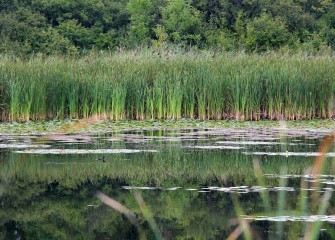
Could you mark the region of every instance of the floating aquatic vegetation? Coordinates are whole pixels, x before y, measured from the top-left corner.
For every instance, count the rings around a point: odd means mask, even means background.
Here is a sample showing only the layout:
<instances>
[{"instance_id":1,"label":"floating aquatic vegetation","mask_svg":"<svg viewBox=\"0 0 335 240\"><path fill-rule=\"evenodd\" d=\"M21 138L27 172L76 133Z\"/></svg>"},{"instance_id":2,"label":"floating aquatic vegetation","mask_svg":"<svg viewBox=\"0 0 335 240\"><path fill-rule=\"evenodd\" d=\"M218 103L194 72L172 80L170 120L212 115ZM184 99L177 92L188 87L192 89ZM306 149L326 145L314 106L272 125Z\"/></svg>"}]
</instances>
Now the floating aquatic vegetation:
<instances>
[{"instance_id":1,"label":"floating aquatic vegetation","mask_svg":"<svg viewBox=\"0 0 335 240\"><path fill-rule=\"evenodd\" d=\"M325 181L319 181L322 183L329 185L335 185L335 180L329 180Z\"/></svg>"},{"instance_id":2,"label":"floating aquatic vegetation","mask_svg":"<svg viewBox=\"0 0 335 240\"><path fill-rule=\"evenodd\" d=\"M241 193L257 192L264 191L294 191L296 190L292 187L270 187L254 186L248 187L250 186L237 186L233 187L206 187L201 189L203 190L216 191L223 192L234 193L232 192Z\"/></svg>"},{"instance_id":3,"label":"floating aquatic vegetation","mask_svg":"<svg viewBox=\"0 0 335 240\"><path fill-rule=\"evenodd\" d=\"M115 136L124 138L129 139L127 138L132 139L143 139L144 137L143 135L139 134L133 134L126 133L122 134L118 134Z\"/></svg>"},{"instance_id":4,"label":"floating aquatic vegetation","mask_svg":"<svg viewBox=\"0 0 335 240\"><path fill-rule=\"evenodd\" d=\"M30 149L32 150L15 151L16 153L33 154L111 154L128 153L132 153L151 152L159 152L156 150L146 150L126 149L94 149L96 150L88 149Z\"/></svg>"},{"instance_id":5,"label":"floating aquatic vegetation","mask_svg":"<svg viewBox=\"0 0 335 240\"><path fill-rule=\"evenodd\" d=\"M212 186L208 186L210 187L201 188L204 190L215 190L220 189L220 187Z\"/></svg>"},{"instance_id":6,"label":"floating aquatic vegetation","mask_svg":"<svg viewBox=\"0 0 335 240\"><path fill-rule=\"evenodd\" d=\"M168 188L152 187L143 187L127 186L122 186L123 189L130 190L160 190L173 191L183 188L181 187L172 187Z\"/></svg>"},{"instance_id":7,"label":"floating aquatic vegetation","mask_svg":"<svg viewBox=\"0 0 335 240\"><path fill-rule=\"evenodd\" d=\"M179 138L169 138L167 139L160 139L157 141L168 142L180 142L183 140ZM188 141L193 140L195 139L193 139L183 139L186 140L190 140Z\"/></svg>"},{"instance_id":8,"label":"floating aquatic vegetation","mask_svg":"<svg viewBox=\"0 0 335 240\"><path fill-rule=\"evenodd\" d=\"M257 136L252 136L248 137L248 140L257 141L278 141L281 139L278 137L265 136L259 135L255 135ZM235 136L234 139L236 139Z\"/></svg>"},{"instance_id":9,"label":"floating aquatic vegetation","mask_svg":"<svg viewBox=\"0 0 335 240\"><path fill-rule=\"evenodd\" d=\"M223 144L240 145L257 145L255 146L264 145L284 145L295 146L302 145L309 146L313 146L316 144L306 143L296 143L282 142L278 142L272 141L274 142L266 141L256 141L254 138L254 141L219 141L215 143L219 144Z\"/></svg>"},{"instance_id":10,"label":"floating aquatic vegetation","mask_svg":"<svg viewBox=\"0 0 335 240\"><path fill-rule=\"evenodd\" d=\"M7 142L13 140L25 140L27 141L32 140L38 138L38 136L32 135L3 135L1 136L0 134L0 142Z\"/></svg>"},{"instance_id":11,"label":"floating aquatic vegetation","mask_svg":"<svg viewBox=\"0 0 335 240\"><path fill-rule=\"evenodd\" d=\"M137 134L117 134L117 137L115 138L110 138L105 140L110 141L117 141L123 139L127 141L127 142L142 143L147 142L151 140L166 142L172 142L189 141L193 141L201 139L207 139L206 137L200 136L199 137L195 136L173 136L175 137L169 136L149 136Z\"/></svg>"},{"instance_id":12,"label":"floating aquatic vegetation","mask_svg":"<svg viewBox=\"0 0 335 240\"><path fill-rule=\"evenodd\" d=\"M170 187L172 188L167 188L161 190L174 191L182 188L180 187Z\"/></svg>"},{"instance_id":13,"label":"floating aquatic vegetation","mask_svg":"<svg viewBox=\"0 0 335 240\"><path fill-rule=\"evenodd\" d=\"M123 189L130 190L155 190L160 188L152 187L141 187L127 186L122 186Z\"/></svg>"},{"instance_id":14,"label":"floating aquatic vegetation","mask_svg":"<svg viewBox=\"0 0 335 240\"><path fill-rule=\"evenodd\" d=\"M274 142L257 141L219 141L215 143L219 144L223 144L240 145L285 145L288 143ZM293 144L296 145L298 144Z\"/></svg>"},{"instance_id":15,"label":"floating aquatic vegetation","mask_svg":"<svg viewBox=\"0 0 335 240\"><path fill-rule=\"evenodd\" d=\"M92 138L91 136L83 135L75 135L57 134L49 134L51 135L46 135L40 138L39 140L42 141L52 141L64 143L88 143L92 142Z\"/></svg>"},{"instance_id":16,"label":"floating aquatic vegetation","mask_svg":"<svg viewBox=\"0 0 335 240\"><path fill-rule=\"evenodd\" d=\"M268 216L259 216L255 217L251 216L240 216L244 218L242 219L249 220L262 221L281 222L319 222L317 221L325 222L329 222L334 223L335 221L335 215L310 215L308 216L276 216L272 217Z\"/></svg>"},{"instance_id":17,"label":"floating aquatic vegetation","mask_svg":"<svg viewBox=\"0 0 335 240\"><path fill-rule=\"evenodd\" d=\"M244 152L241 154L250 155L257 155L278 156L299 156L310 157L314 157L321 156L322 154L318 152ZM335 157L335 152L330 152L324 155L327 157Z\"/></svg>"},{"instance_id":18,"label":"floating aquatic vegetation","mask_svg":"<svg viewBox=\"0 0 335 240\"><path fill-rule=\"evenodd\" d=\"M265 191L272 192L277 192L281 191L292 192L299 190L314 191L323 192L327 190L333 191L333 189L331 188L310 188L306 189L302 188L301 189L297 189L293 187L274 187L254 186L238 186L234 187L204 187L199 189L197 188L187 188L183 190L189 191L208 192L213 192L218 191L216 192L235 193L241 193L239 194L252 193ZM145 187L129 186L122 186L122 189L129 190L161 190L172 191L180 189L184 189L181 187L172 187L168 188L156 187L151 187L143 186Z\"/></svg>"},{"instance_id":19,"label":"floating aquatic vegetation","mask_svg":"<svg viewBox=\"0 0 335 240\"><path fill-rule=\"evenodd\" d=\"M316 174L301 174L303 175L297 174L286 174L282 175L278 174L263 174L267 177L272 178L270 177L277 178L307 178L311 179L328 178L334 178L335 176L335 175Z\"/></svg>"},{"instance_id":20,"label":"floating aquatic vegetation","mask_svg":"<svg viewBox=\"0 0 335 240\"><path fill-rule=\"evenodd\" d=\"M7 149L12 148L16 149L33 148L48 148L51 146L49 145L39 144L35 144L19 143L10 143L8 144L0 144L0 149Z\"/></svg>"},{"instance_id":21,"label":"floating aquatic vegetation","mask_svg":"<svg viewBox=\"0 0 335 240\"><path fill-rule=\"evenodd\" d=\"M122 138L112 137L114 138L109 138L103 139L106 141L113 142L117 142L122 141Z\"/></svg>"},{"instance_id":22,"label":"floating aquatic vegetation","mask_svg":"<svg viewBox=\"0 0 335 240\"><path fill-rule=\"evenodd\" d=\"M126 139L126 142L131 143L145 143L149 141L146 139Z\"/></svg>"},{"instance_id":23,"label":"floating aquatic vegetation","mask_svg":"<svg viewBox=\"0 0 335 240\"><path fill-rule=\"evenodd\" d=\"M187 148L202 149L225 149L230 150L228 149L232 150L245 149L245 147L231 146L218 146L214 145L212 146L187 146L183 148Z\"/></svg>"}]
</instances>

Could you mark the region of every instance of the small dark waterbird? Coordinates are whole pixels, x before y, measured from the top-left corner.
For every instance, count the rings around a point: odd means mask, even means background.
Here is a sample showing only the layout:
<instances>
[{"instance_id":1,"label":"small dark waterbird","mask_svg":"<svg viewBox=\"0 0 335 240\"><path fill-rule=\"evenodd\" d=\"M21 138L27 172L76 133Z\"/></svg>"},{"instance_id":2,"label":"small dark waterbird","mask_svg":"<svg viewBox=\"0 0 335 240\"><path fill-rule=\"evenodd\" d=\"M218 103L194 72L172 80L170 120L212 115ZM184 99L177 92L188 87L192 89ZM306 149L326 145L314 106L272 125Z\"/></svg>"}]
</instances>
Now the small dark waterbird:
<instances>
[{"instance_id":1,"label":"small dark waterbird","mask_svg":"<svg viewBox=\"0 0 335 240\"><path fill-rule=\"evenodd\" d=\"M99 158L97 159L103 162L105 162L105 156L100 157L102 158Z\"/></svg>"}]
</instances>

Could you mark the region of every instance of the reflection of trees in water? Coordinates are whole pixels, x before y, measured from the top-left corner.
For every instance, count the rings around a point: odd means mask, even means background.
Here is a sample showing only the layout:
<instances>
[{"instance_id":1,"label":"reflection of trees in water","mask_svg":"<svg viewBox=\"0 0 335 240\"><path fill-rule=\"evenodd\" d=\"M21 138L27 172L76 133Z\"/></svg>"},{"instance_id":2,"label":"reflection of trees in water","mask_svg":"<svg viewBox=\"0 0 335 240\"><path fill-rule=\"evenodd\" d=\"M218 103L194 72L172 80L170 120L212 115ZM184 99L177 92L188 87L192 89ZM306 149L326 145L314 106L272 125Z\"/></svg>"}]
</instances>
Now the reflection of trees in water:
<instances>
[{"instance_id":1,"label":"reflection of trees in water","mask_svg":"<svg viewBox=\"0 0 335 240\"><path fill-rule=\"evenodd\" d=\"M95 189L100 189L127 207L139 217L148 238L154 236L142 215L132 191L121 189L127 183L113 180L102 179L93 185L90 181L84 182L74 187L66 187L55 184L35 183L35 184L19 182L13 185L5 185L6 191L0 199L3 204L3 209L0 213L1 232L8 236L16 231L26 238L30 239L35 237L53 239L79 239L106 238L133 239L137 237L136 229L124 216L100 203L94 196ZM174 191L154 190L143 190L141 193L146 204L150 209L160 230L165 237L195 238L199 239L218 238L225 238L235 229L230 220L237 218L231 198L231 194L219 192L202 193L197 191L187 191L183 188ZM247 215L263 211L264 207L258 193L239 194L239 202ZM295 209L299 193L293 191L287 199L286 205L288 209ZM264 225L268 224L267 228L273 228L272 224L261 222L255 222L251 225L259 233L264 232ZM271 206L275 206L278 198L278 192L270 192ZM300 179L296 179L292 184L298 187ZM220 184L213 179L212 183ZM232 180L231 184L236 185ZM201 184L206 185L205 181Z\"/></svg>"},{"instance_id":2,"label":"reflection of trees in water","mask_svg":"<svg viewBox=\"0 0 335 240\"><path fill-rule=\"evenodd\" d=\"M151 186L163 189L141 191L145 204L149 207L162 234L167 238L223 239L236 229L231 220L236 218L236 214L230 193L213 191L205 193L185 190L189 188L201 189L208 186L231 187L246 185L250 187L257 185L252 160L254 156L244 155L239 151L181 149L182 143L174 143L168 147L158 144L153 149L160 149L159 153L150 153L106 155L106 162L97 161L98 155L62 155L50 156L43 155L33 156L8 152L0 155L0 208L0 238L10 239L19 236L29 239L105 239L137 239L137 230L121 214L103 205L94 196L95 191L99 189L126 206L139 217L148 238L154 237L134 198L133 190L119 189L123 186ZM259 159L263 172L277 174L284 165L288 170L288 174L302 174L305 168L313 163L313 158L298 157L290 158L275 156L261 156ZM241 207L246 215L265 212L259 193L238 194ZM251 223L252 228L263 238L270 236L268 232L275 232L276 228L273 223L258 221ZM300 193L296 191L288 193L285 205L286 209L296 209ZM284 235L291 236L293 228L295 232L303 232L303 224L291 223L284 228ZM270 204L276 211L279 191L269 191ZM300 185L300 178L289 178L286 185L298 189ZM278 177L265 178L268 187L280 186ZM183 187L174 191L162 190L167 187ZM330 162L326 162L325 169L329 169ZM295 151L303 150L295 147ZM330 204L334 206L334 198ZM52 162L58 164L45 164Z\"/></svg>"},{"instance_id":3,"label":"reflection of trees in water","mask_svg":"<svg viewBox=\"0 0 335 240\"><path fill-rule=\"evenodd\" d=\"M35 184L35 189L30 189L30 184L9 187L7 192L0 199L5 202L4 209L1 213L1 231L8 236L16 231L28 239L34 237L53 239L63 239L70 238L74 239L112 237L118 236L118 238L128 239L136 237L136 230L122 215L101 204L93 195L95 188L104 189L110 194L140 216L140 211L131 191L117 189L125 183L110 182L106 183L102 182L94 186L88 183L78 186L74 189L61 187L60 185L51 187L43 183ZM216 193L208 195L196 192L188 192L183 190L171 191L156 191L142 191L144 200L153 213L160 229L165 236L176 237L196 237L217 236L216 228L228 234L231 228L225 229L228 224L228 220L234 216L234 208L228 207L232 204L229 195ZM144 219L142 219L148 236L152 235Z\"/></svg>"}]
</instances>

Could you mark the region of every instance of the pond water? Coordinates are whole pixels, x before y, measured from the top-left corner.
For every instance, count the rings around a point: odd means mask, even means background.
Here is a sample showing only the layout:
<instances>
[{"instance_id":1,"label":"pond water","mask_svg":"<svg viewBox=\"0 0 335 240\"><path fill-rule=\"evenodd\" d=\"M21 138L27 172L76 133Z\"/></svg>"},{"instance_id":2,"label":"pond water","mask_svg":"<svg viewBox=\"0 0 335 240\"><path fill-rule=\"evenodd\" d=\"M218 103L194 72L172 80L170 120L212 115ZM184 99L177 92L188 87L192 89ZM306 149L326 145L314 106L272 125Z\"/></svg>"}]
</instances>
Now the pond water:
<instances>
[{"instance_id":1,"label":"pond water","mask_svg":"<svg viewBox=\"0 0 335 240\"><path fill-rule=\"evenodd\" d=\"M318 155L318 149L327 131L271 128L245 128L243 129L196 129L137 131L123 131L99 133L20 135L0 135L0 239L133 239L142 238L153 239L162 237L166 239L216 239L252 237L258 239L297 239L306 235L317 236L321 239L334 239L335 208L332 194L335 181L332 149L327 153L323 174L313 175L310 169ZM123 213L105 205L98 197L101 192L129 209L131 214L136 220L136 225L132 224Z\"/></svg>"}]
</instances>

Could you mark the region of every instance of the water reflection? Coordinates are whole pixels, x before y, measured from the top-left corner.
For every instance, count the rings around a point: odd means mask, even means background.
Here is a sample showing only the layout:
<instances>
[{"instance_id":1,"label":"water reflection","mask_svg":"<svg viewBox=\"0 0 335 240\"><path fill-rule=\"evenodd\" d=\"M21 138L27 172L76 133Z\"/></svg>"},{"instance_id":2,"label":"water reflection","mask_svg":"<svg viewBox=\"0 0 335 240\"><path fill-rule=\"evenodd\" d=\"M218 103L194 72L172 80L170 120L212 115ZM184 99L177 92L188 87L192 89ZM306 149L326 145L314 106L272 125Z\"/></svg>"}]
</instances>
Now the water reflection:
<instances>
[{"instance_id":1,"label":"water reflection","mask_svg":"<svg viewBox=\"0 0 335 240\"><path fill-rule=\"evenodd\" d=\"M278 234L286 238L296 238L305 234L305 223L317 220L324 222L321 238L328 238L332 233L334 206L334 199L329 196L329 204L322 215L312 203L315 194L319 194L320 203L326 193L332 194L334 182L331 158L327 159L324 175L312 175L304 171L313 164L321 138L327 133L308 130L297 130L284 132L280 129L187 129L179 131L143 131L96 134L89 133L72 135L60 134L29 136L16 135L1 136L0 167L0 239L138 239L138 229L119 213L102 204L94 195L96 190L100 190L128 208L140 219L140 223L147 238L151 239L155 237L153 232L134 197L134 192L140 192L146 205L150 210L163 238L226 239L237 227L239 217L249 222L250 226L260 239L275 238ZM253 160L257 158L264 174L263 180L256 177ZM243 215L236 210L236 200L241 207ZM283 222L283 227L276 226L276 222ZM288 169L283 175L282 169ZM315 181L320 186L314 187Z\"/></svg>"}]
</instances>

